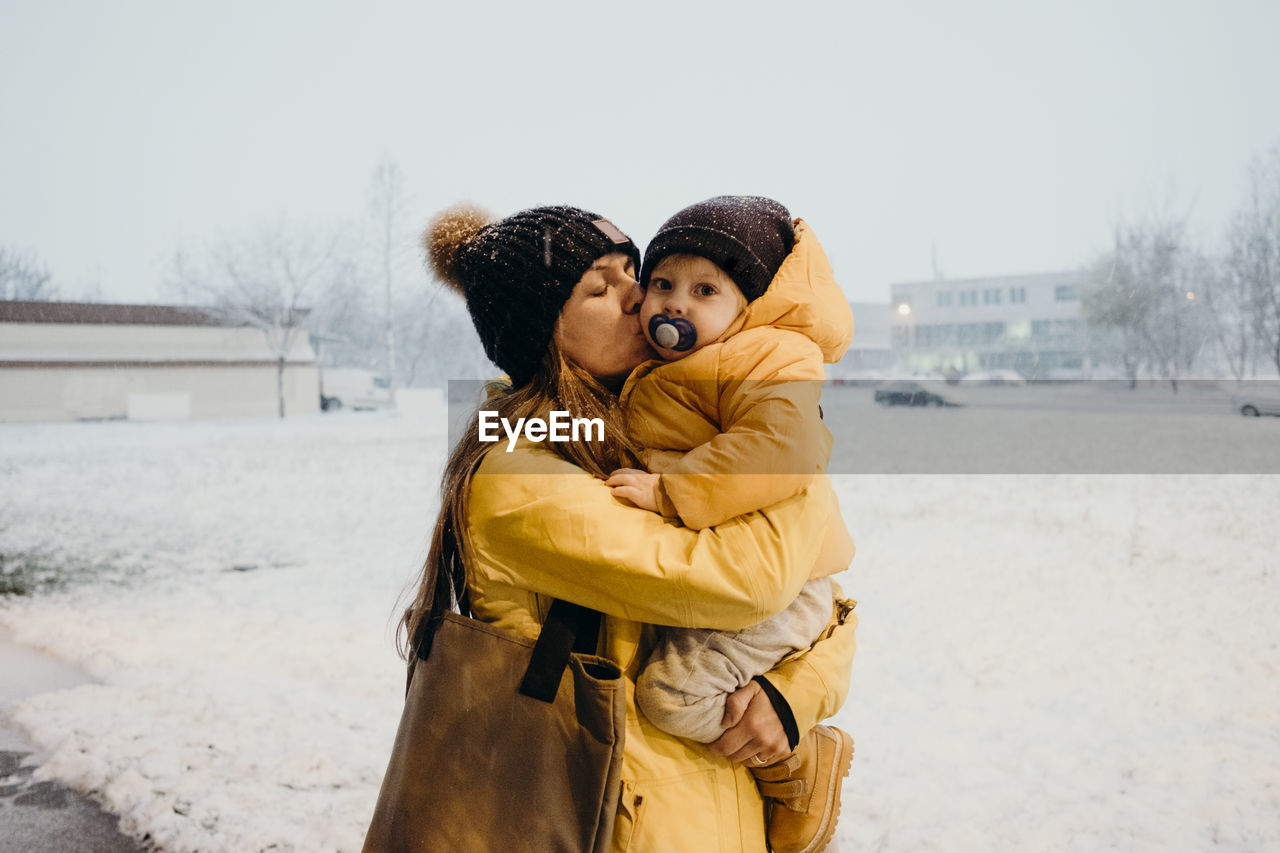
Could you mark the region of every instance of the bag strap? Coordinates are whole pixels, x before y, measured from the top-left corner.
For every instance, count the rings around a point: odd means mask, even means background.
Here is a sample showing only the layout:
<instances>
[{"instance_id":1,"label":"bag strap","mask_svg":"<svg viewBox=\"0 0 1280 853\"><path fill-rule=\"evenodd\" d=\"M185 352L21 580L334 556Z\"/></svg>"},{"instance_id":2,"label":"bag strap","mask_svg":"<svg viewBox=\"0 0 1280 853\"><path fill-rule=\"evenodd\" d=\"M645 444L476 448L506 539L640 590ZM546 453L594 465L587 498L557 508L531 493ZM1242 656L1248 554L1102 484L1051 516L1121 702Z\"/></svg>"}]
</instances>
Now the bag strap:
<instances>
[{"instance_id":1,"label":"bag strap","mask_svg":"<svg viewBox=\"0 0 1280 853\"><path fill-rule=\"evenodd\" d=\"M520 694L548 703L553 703L571 653L595 654L603 615L578 604L556 599L552 604L534 647L531 660L519 689Z\"/></svg>"}]
</instances>

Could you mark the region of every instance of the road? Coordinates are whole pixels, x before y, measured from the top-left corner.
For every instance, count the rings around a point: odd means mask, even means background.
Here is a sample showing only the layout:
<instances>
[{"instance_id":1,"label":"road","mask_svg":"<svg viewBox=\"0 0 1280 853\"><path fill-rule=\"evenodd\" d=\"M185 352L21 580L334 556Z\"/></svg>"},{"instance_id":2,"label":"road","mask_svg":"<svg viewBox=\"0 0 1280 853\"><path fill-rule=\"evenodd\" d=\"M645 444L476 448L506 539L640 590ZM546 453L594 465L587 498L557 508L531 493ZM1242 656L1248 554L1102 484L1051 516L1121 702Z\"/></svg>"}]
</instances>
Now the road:
<instances>
[{"instance_id":1,"label":"road","mask_svg":"<svg viewBox=\"0 0 1280 853\"><path fill-rule=\"evenodd\" d=\"M40 754L20 731L7 723L7 707L24 697L51 690L67 688L92 681L84 673L38 652L14 643L6 633L0 631L0 671L6 674L0 684L0 853L141 853L145 848L118 831L116 817L105 812L89 798L56 783L35 780L33 774L39 763Z\"/></svg>"}]
</instances>

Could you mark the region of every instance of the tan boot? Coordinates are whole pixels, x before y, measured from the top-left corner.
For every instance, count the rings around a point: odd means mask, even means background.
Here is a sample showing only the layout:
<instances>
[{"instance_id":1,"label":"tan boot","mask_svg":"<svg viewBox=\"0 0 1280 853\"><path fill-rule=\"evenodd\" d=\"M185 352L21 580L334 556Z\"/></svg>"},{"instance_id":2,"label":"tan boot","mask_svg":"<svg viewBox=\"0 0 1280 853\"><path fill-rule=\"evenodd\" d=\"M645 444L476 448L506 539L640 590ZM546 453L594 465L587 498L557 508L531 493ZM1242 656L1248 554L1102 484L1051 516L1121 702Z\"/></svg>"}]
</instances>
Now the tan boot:
<instances>
[{"instance_id":1,"label":"tan boot","mask_svg":"<svg viewBox=\"0 0 1280 853\"><path fill-rule=\"evenodd\" d=\"M762 795L771 799L768 821L768 842L772 853L817 853L825 848L834 834L839 813L842 781L848 773L854 749L852 738L839 728L818 725L808 732L794 751L781 762L752 770Z\"/></svg>"}]
</instances>

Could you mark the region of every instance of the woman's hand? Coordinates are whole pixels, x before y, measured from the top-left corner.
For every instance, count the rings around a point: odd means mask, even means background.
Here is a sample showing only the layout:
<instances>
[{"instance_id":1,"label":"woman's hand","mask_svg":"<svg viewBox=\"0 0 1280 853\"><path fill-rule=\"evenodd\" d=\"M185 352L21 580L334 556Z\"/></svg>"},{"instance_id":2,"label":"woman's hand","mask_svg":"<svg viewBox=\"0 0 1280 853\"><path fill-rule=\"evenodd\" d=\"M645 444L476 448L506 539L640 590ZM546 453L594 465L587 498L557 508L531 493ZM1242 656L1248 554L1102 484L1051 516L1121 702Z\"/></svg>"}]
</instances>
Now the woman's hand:
<instances>
[{"instance_id":1,"label":"woman's hand","mask_svg":"<svg viewBox=\"0 0 1280 853\"><path fill-rule=\"evenodd\" d=\"M658 512L657 490L660 474L645 472L637 469L624 468L613 471L605 483L612 488L614 496L628 500L638 507L654 512Z\"/></svg>"},{"instance_id":2,"label":"woman's hand","mask_svg":"<svg viewBox=\"0 0 1280 853\"><path fill-rule=\"evenodd\" d=\"M732 761L745 764L749 767L765 766L783 760L791 751L783 725L764 691L756 682L752 681L726 698L726 709L722 724L729 727L719 739L708 745L710 750Z\"/></svg>"}]
</instances>

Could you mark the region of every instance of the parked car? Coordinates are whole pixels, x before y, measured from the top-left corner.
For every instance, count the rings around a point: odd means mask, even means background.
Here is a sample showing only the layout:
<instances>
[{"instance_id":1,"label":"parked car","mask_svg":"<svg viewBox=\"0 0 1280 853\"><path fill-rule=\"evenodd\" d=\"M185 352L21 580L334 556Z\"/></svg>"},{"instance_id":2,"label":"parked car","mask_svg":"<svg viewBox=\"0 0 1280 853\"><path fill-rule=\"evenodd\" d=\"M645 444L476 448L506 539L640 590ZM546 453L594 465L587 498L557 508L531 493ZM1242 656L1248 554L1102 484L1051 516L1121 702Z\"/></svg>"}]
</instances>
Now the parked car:
<instances>
[{"instance_id":1,"label":"parked car","mask_svg":"<svg viewBox=\"0 0 1280 853\"><path fill-rule=\"evenodd\" d=\"M1273 386L1255 389L1243 394L1237 394L1234 398L1236 408L1244 416L1256 417L1262 415L1280 416L1280 390L1276 390ZM1264 383L1256 383L1260 386Z\"/></svg>"},{"instance_id":2,"label":"parked car","mask_svg":"<svg viewBox=\"0 0 1280 853\"><path fill-rule=\"evenodd\" d=\"M347 408L358 410L378 409L391 407L394 403L387 379L369 370L346 368L329 368L322 370L320 380L321 409L325 411L335 411Z\"/></svg>"},{"instance_id":3,"label":"parked car","mask_svg":"<svg viewBox=\"0 0 1280 853\"><path fill-rule=\"evenodd\" d=\"M876 389L874 393L874 401L882 405L931 406L942 406L950 404L942 396L929 391L919 383L908 381L895 381Z\"/></svg>"}]
</instances>

